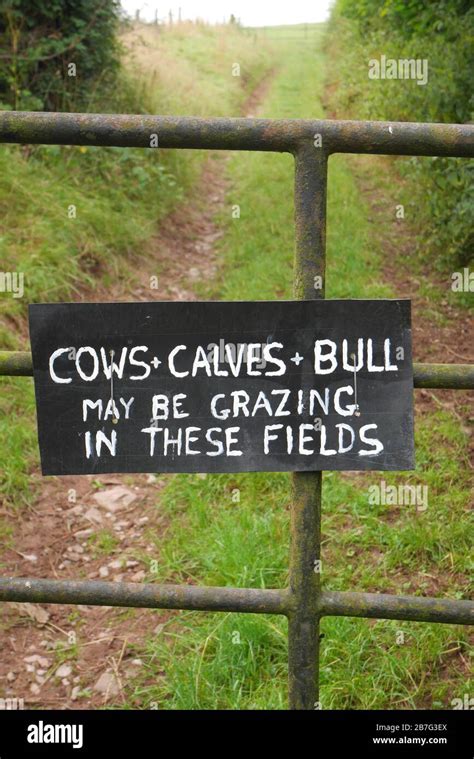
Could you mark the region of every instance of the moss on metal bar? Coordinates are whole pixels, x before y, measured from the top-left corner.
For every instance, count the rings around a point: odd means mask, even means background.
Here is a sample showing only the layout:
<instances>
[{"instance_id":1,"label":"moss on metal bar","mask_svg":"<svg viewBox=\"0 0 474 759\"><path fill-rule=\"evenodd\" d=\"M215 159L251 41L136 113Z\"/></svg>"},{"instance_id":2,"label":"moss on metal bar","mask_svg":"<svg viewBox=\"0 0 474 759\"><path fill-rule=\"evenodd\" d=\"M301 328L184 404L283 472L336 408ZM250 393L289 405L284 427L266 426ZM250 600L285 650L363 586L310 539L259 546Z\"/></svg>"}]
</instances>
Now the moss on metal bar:
<instances>
[{"instance_id":1,"label":"moss on metal bar","mask_svg":"<svg viewBox=\"0 0 474 759\"><path fill-rule=\"evenodd\" d=\"M320 598L320 614L328 616L347 616L383 619L397 619L411 621L416 621L459 624L465 625L474 623L474 602L470 601L436 598L414 597L372 593L342 592L323 592Z\"/></svg>"},{"instance_id":2,"label":"moss on metal bar","mask_svg":"<svg viewBox=\"0 0 474 759\"><path fill-rule=\"evenodd\" d=\"M204 118L140 115L48 113L40 112L5 112L0 112L0 142L27 144L63 144L150 148L150 134L157 134L160 148L173 148L282 151L295 153L301 149L312 147L315 133L321 134L324 145L329 153L341 152L465 157L474 155L474 126L469 124L438 124L406 122L315 120L289 119L283 120L232 118Z\"/></svg>"},{"instance_id":3,"label":"moss on metal bar","mask_svg":"<svg viewBox=\"0 0 474 759\"><path fill-rule=\"evenodd\" d=\"M462 389L474 389L474 365L470 364L432 364L414 363L414 387L419 388Z\"/></svg>"},{"instance_id":4,"label":"moss on metal bar","mask_svg":"<svg viewBox=\"0 0 474 759\"><path fill-rule=\"evenodd\" d=\"M32 376L33 372L32 361L32 357L30 352L22 351L0 351L0 376L4 375L13 376Z\"/></svg>"},{"instance_id":5,"label":"moss on metal bar","mask_svg":"<svg viewBox=\"0 0 474 759\"><path fill-rule=\"evenodd\" d=\"M0 602L23 602L98 605L145 608L185 609L192 610L280 614L285 616L289 609L289 591L284 589L257 589L214 587L199 587L184 585L170 585L122 583L94 581L52 580L47 579L6 577L0 579Z\"/></svg>"}]
</instances>

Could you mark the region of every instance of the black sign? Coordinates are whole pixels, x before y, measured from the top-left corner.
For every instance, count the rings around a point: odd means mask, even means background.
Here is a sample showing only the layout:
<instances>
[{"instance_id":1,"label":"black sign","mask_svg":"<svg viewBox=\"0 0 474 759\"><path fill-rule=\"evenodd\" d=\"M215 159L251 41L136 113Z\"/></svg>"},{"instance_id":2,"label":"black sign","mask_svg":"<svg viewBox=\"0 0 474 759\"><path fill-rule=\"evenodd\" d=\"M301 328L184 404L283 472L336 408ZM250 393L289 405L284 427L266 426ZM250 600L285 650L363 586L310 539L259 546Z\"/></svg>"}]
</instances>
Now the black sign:
<instances>
[{"instance_id":1,"label":"black sign","mask_svg":"<svg viewBox=\"0 0 474 759\"><path fill-rule=\"evenodd\" d=\"M414 468L410 302L405 300L323 300L317 301L101 303L30 305L30 323L42 472L51 475L127 472L204 472L346 470L393 470Z\"/></svg>"}]
</instances>

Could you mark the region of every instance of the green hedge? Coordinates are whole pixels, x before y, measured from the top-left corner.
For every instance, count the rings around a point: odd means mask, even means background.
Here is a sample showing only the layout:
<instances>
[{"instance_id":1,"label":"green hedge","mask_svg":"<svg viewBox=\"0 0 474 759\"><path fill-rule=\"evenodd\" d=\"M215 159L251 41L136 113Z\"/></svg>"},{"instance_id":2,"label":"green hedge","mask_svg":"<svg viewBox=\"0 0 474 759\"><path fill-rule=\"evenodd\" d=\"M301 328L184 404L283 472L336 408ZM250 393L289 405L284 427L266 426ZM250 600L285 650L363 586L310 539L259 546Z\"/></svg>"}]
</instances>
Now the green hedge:
<instances>
[{"instance_id":1,"label":"green hedge","mask_svg":"<svg viewBox=\"0 0 474 759\"><path fill-rule=\"evenodd\" d=\"M117 32L120 14L119 0L3 0L0 4L0 108L11 108L15 110L72 110L80 105L84 106L96 89L112 82L119 66L119 53L117 41Z\"/></svg>"},{"instance_id":2,"label":"green hedge","mask_svg":"<svg viewBox=\"0 0 474 759\"><path fill-rule=\"evenodd\" d=\"M452 123L473 122L474 102L472 83L474 76L474 8L470 0L336 0L329 26L330 39L338 45L337 71L333 72L338 84L338 105L353 117L397 121L418 121ZM472 260L474 237L474 199L473 164L465 159L415 158L407 162L405 167L413 189L412 201L423 217L425 228L423 244L429 243L430 251L441 268L467 265ZM414 79L369 79L369 60L380 60L382 55L387 60L425 60L427 68L427 82L423 86Z\"/></svg>"}]
</instances>

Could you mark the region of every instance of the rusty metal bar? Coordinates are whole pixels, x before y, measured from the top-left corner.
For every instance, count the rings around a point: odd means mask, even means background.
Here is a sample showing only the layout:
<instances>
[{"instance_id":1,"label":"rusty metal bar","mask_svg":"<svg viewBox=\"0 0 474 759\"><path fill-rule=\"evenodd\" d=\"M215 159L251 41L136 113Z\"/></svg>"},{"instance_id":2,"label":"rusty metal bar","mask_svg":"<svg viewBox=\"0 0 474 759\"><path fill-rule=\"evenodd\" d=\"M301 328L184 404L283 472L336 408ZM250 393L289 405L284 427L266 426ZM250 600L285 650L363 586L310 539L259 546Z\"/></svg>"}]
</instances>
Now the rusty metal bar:
<instances>
[{"instance_id":1,"label":"rusty metal bar","mask_svg":"<svg viewBox=\"0 0 474 759\"><path fill-rule=\"evenodd\" d=\"M30 352L24 351L0 351L0 376L33 376L32 356Z\"/></svg>"},{"instance_id":2,"label":"rusty metal bar","mask_svg":"<svg viewBox=\"0 0 474 759\"><path fill-rule=\"evenodd\" d=\"M436 364L414 363L414 388L465 389L474 389L474 365L470 364Z\"/></svg>"},{"instance_id":3,"label":"rusty metal bar","mask_svg":"<svg viewBox=\"0 0 474 759\"><path fill-rule=\"evenodd\" d=\"M119 606L128 607L172 609L278 614L285 615L289 610L289 591L282 589L256 589L196 586L122 583L95 581L50 580L46 579L8 577L0 579L0 602L22 602Z\"/></svg>"},{"instance_id":4,"label":"rusty metal bar","mask_svg":"<svg viewBox=\"0 0 474 759\"><path fill-rule=\"evenodd\" d=\"M414 373L414 388L465 389L474 389L474 364L434 364L414 363L413 367ZM17 376L33 376L31 353L26 351L0 351L0 375ZM311 269L311 275L314 282L314 277L325 273L318 269L314 264ZM302 253L301 258L297 266L308 266ZM305 289L300 275L298 289Z\"/></svg>"},{"instance_id":5,"label":"rusty metal bar","mask_svg":"<svg viewBox=\"0 0 474 759\"><path fill-rule=\"evenodd\" d=\"M371 593L349 592L324 592L321 596L321 614L331 616L343 616L373 618L394 619L412 621L461 624L465 625L474 623L474 602L466 600L455 600L440 598L413 597Z\"/></svg>"},{"instance_id":6,"label":"rusty metal bar","mask_svg":"<svg viewBox=\"0 0 474 759\"><path fill-rule=\"evenodd\" d=\"M142 608L277 614L284 615L298 614L298 597L288 589L250 589L177 585L118 583L99 581L81 581L7 577L0 579L0 602L23 602ZM319 596L317 606L309 623L316 626L318 616L342 616L468 625L474 623L474 601L402 596L384 594L356 592L321 592Z\"/></svg>"},{"instance_id":7,"label":"rusty metal bar","mask_svg":"<svg viewBox=\"0 0 474 759\"><path fill-rule=\"evenodd\" d=\"M291 709L313 710L319 697L319 631L318 602L320 591L320 573L322 472L293 473L293 494L291 508L291 534L289 580L291 595L291 609L288 622L289 672L289 704ZM312 144L295 155L295 234L294 295L301 299L324 298L326 215L327 177L327 154Z\"/></svg>"},{"instance_id":8,"label":"rusty metal bar","mask_svg":"<svg viewBox=\"0 0 474 759\"><path fill-rule=\"evenodd\" d=\"M2 111L0 115L0 142L28 144L56 144L151 148L151 135L157 135L159 147L174 148L275 151L296 153L303 147L313 146L315 134L321 135L323 147L327 153L341 152L465 157L474 155L474 126L469 124L460 125L404 122L311 120L278 120L243 118L201 118L162 116L28 112L14 112Z\"/></svg>"}]
</instances>

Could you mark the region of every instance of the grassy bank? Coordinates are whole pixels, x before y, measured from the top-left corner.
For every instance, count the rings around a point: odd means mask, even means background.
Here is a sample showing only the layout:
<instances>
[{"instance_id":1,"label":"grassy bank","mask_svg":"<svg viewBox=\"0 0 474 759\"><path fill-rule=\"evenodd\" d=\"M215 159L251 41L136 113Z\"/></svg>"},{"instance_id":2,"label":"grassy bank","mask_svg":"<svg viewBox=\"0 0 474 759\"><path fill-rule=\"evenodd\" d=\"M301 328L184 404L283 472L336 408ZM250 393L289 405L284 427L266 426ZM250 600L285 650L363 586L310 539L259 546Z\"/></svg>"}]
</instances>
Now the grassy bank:
<instances>
[{"instance_id":1,"label":"grassy bank","mask_svg":"<svg viewBox=\"0 0 474 759\"><path fill-rule=\"evenodd\" d=\"M160 219L189 193L205 157L202 151L149 151L129 149L41 146L0 146L0 255L3 271L21 273L24 277L24 298L13 298L11 293L0 293L0 349L19 350L27 347L26 313L27 303L76 299L86 290L89 298L123 281L132 288L140 256L147 252L146 243L156 230ZM251 37L233 26L213 27L185 23L168 29L139 25L123 33L124 64L119 87L113 92L92 92L89 110L117 112L200 115L239 115L244 101L273 64L269 45L255 46ZM30 380L0 378L0 457L2 461L0 492L9 504L29 501L31 494L29 471L38 463L32 385ZM232 75L235 62L240 65L240 76Z\"/></svg>"},{"instance_id":2,"label":"grassy bank","mask_svg":"<svg viewBox=\"0 0 474 759\"><path fill-rule=\"evenodd\" d=\"M424 513L413 507L374 506L369 503L368 488L379 476L326 473L323 492L323 580L325 588L463 597L468 587L469 543L465 527L468 485L464 432L448 412L432 414L417 432L417 471L383 476L387 483L429 485L429 507ZM287 580L290 490L288 476L281 474L177 476L169 481L159 505L167 530L155 540L159 567L148 579L173 582L262 587L282 586ZM286 708L286 622L276 616L187 613L171 616L161 632L148 641L145 654L146 672L130 695L130 706L190 709ZM453 626L345 619L323 620L322 665L322 708L449 708L450 700L466 690L464 664L470 653L466 631ZM223 266L217 286L203 288L202 294L227 299L281 299L292 296L293 216L292 198L293 166L290 157L250 153L233 155L229 168L232 185L222 247ZM347 157L335 156L330 161L327 297L373 297L394 296L380 272L382 251L370 223L370 210L361 200ZM320 117L324 67L320 44L322 30L315 28L313 45L279 40L279 73L260 113L269 117ZM231 209L240 205L240 218L232 218ZM152 677L154 686L144 685Z\"/></svg>"},{"instance_id":3,"label":"grassy bank","mask_svg":"<svg viewBox=\"0 0 474 759\"><path fill-rule=\"evenodd\" d=\"M390 0L338 0L333 5L326 43L328 57L329 107L338 118L348 118L469 124L473 120L472 77L472 42L474 30L474 10L471 4L454 0L427 3L419 0L407 3L395 3ZM472 163L464 158L413 157L397 163L401 174L408 178L408 190L401 201L419 221L424 233L418 249L419 258L445 275L473 262L474 185L472 178ZM399 71L385 73L373 68L383 60L398 65ZM418 67L416 77L411 69L409 77L402 67L410 62ZM456 300L472 307L472 299L468 294Z\"/></svg>"}]
</instances>

